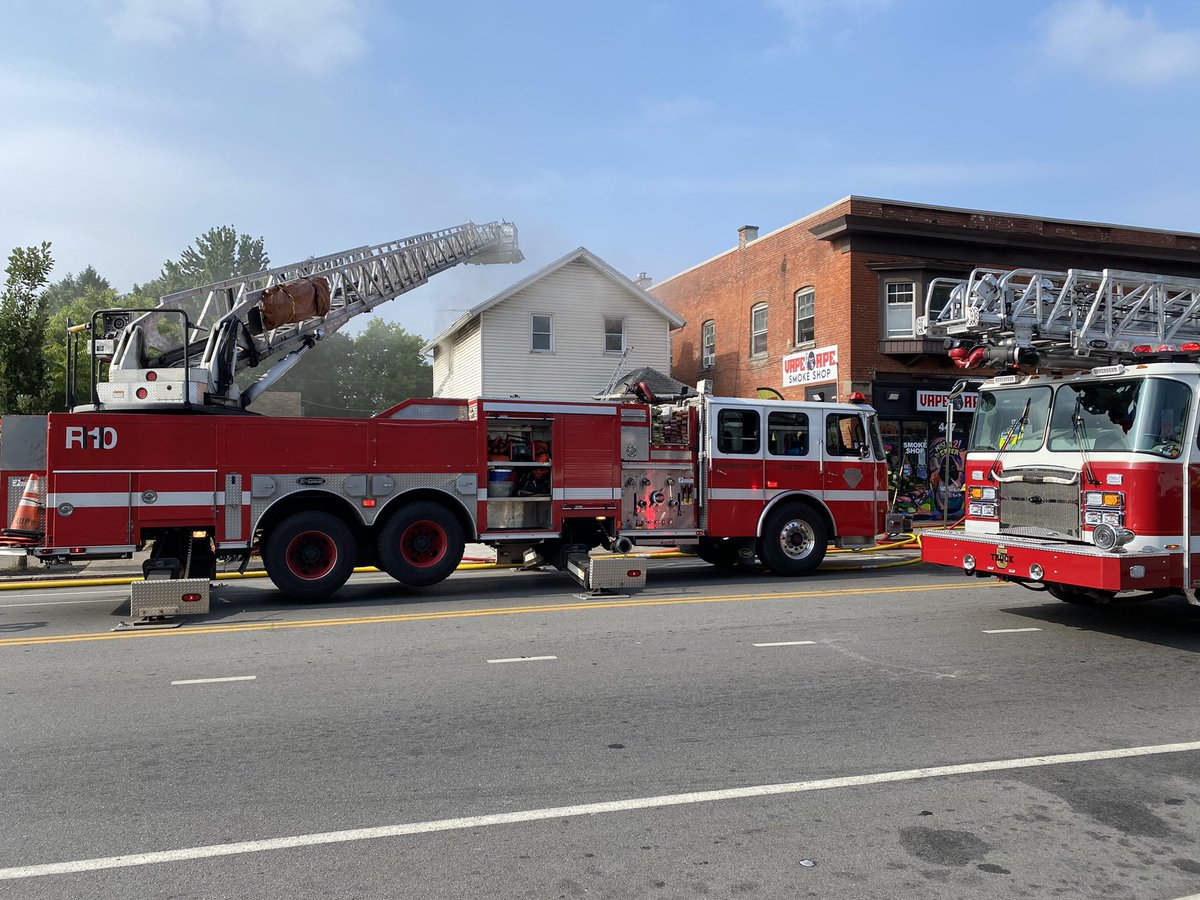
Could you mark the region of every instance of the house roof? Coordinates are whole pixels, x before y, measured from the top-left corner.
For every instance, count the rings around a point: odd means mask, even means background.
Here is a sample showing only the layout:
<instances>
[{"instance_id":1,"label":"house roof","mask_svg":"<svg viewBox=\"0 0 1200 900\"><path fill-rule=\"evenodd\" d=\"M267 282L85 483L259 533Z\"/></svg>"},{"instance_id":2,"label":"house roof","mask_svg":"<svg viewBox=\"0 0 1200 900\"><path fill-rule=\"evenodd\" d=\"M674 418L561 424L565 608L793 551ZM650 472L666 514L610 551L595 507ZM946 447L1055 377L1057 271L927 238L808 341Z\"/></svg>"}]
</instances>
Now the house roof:
<instances>
[{"instance_id":1,"label":"house roof","mask_svg":"<svg viewBox=\"0 0 1200 900\"><path fill-rule=\"evenodd\" d=\"M643 383L659 398L669 398L695 396L696 392L692 387L653 368L647 366L624 372L617 378L613 390L607 396L611 398L617 398L634 393L636 384Z\"/></svg>"},{"instance_id":2,"label":"house roof","mask_svg":"<svg viewBox=\"0 0 1200 900\"><path fill-rule=\"evenodd\" d=\"M438 344L446 340L461 327L479 316L486 310L510 298L534 283L575 261L584 261L600 273L667 319L672 329L681 328L687 321L653 296L587 249L581 246L488 299L476 305L460 316L448 327L422 347L421 354L428 354Z\"/></svg>"}]
</instances>

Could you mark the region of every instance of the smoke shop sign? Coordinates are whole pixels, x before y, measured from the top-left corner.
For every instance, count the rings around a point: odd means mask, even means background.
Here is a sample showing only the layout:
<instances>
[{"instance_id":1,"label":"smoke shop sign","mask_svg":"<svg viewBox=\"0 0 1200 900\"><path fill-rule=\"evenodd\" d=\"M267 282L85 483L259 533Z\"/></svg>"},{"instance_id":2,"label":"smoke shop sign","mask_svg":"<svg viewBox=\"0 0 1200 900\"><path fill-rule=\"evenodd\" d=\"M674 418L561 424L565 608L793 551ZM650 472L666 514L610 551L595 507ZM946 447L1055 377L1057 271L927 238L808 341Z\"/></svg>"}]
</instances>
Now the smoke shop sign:
<instances>
[{"instance_id":1,"label":"smoke shop sign","mask_svg":"<svg viewBox=\"0 0 1200 900\"><path fill-rule=\"evenodd\" d=\"M782 361L782 379L783 387L788 387L836 381L838 377L837 345L803 351L784 357Z\"/></svg>"},{"instance_id":2,"label":"smoke shop sign","mask_svg":"<svg viewBox=\"0 0 1200 900\"><path fill-rule=\"evenodd\" d=\"M942 391L924 391L918 390L916 397L916 410L921 411L928 411L945 412L950 393ZM955 408L970 412L974 412L977 408L979 397L978 393L964 393L959 396L963 404Z\"/></svg>"}]
</instances>

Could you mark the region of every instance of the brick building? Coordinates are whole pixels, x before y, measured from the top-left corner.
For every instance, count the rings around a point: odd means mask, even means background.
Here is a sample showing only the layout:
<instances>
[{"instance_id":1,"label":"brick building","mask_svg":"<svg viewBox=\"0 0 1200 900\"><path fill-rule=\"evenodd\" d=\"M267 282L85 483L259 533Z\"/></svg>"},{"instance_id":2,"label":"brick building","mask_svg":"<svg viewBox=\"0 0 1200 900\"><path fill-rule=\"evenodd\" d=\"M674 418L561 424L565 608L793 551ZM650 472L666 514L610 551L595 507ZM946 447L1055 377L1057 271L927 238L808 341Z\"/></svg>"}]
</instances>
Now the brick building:
<instances>
[{"instance_id":1,"label":"brick building","mask_svg":"<svg viewBox=\"0 0 1200 900\"><path fill-rule=\"evenodd\" d=\"M762 237L753 225L739 229L736 247L653 286L649 292L687 320L687 325L673 334L672 375L685 383L711 378L716 394L751 397L759 387L773 387L790 399L846 399L851 392L863 392L878 410L895 469L897 505L917 513L937 511L938 471L949 472L962 442L958 433L945 441L945 394L962 373L953 367L941 342L915 336L915 317L925 314L927 288L934 277L964 277L973 267L1114 268L1200 277L1200 234L941 207L851 196Z\"/></svg>"}]
</instances>

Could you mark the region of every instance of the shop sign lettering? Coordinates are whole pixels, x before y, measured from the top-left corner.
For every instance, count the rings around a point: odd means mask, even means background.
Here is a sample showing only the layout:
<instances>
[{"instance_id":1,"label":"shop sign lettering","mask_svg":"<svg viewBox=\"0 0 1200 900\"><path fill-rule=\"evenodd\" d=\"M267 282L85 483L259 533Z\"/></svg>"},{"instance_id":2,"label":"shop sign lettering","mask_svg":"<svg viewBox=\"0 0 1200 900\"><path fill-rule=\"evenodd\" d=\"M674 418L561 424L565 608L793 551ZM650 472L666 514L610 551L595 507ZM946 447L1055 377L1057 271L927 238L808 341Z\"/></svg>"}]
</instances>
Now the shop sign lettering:
<instances>
[{"instance_id":1,"label":"shop sign lettering","mask_svg":"<svg viewBox=\"0 0 1200 900\"><path fill-rule=\"evenodd\" d=\"M919 391L916 396L916 410L921 411L930 411L945 412L949 398L949 392L941 391ZM965 393L960 395L962 406L955 408L970 412L975 412L980 396L976 393Z\"/></svg>"},{"instance_id":2,"label":"shop sign lettering","mask_svg":"<svg viewBox=\"0 0 1200 900\"><path fill-rule=\"evenodd\" d=\"M784 357L782 361L782 382L784 387L788 387L836 381L838 377L837 345L802 351Z\"/></svg>"}]
</instances>

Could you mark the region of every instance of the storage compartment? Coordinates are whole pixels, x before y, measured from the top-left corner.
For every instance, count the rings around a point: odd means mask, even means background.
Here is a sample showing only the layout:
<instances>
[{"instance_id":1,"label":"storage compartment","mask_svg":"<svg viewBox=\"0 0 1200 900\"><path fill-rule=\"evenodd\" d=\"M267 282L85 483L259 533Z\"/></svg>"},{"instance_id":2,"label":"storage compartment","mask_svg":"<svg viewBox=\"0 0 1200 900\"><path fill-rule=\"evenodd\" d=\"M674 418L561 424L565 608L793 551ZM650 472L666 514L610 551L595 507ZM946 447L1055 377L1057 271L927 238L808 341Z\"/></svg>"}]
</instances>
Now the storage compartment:
<instances>
[{"instance_id":1,"label":"storage compartment","mask_svg":"<svg viewBox=\"0 0 1200 900\"><path fill-rule=\"evenodd\" d=\"M552 492L552 421L525 421L505 419L489 421L487 429L487 448L488 460L486 529L491 530L547 530L553 527Z\"/></svg>"}]
</instances>

